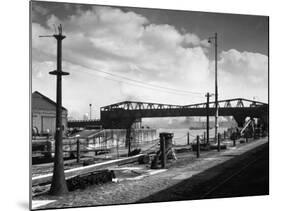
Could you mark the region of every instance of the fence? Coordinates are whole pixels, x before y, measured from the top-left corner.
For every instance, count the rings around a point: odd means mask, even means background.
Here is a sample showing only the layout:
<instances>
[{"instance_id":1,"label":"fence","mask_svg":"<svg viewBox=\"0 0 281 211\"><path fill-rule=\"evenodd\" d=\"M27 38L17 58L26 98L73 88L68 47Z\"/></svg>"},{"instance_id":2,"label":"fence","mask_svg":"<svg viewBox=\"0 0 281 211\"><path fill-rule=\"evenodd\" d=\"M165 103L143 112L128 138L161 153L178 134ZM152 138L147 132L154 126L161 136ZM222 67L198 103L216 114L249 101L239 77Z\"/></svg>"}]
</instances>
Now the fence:
<instances>
[{"instance_id":1,"label":"fence","mask_svg":"<svg viewBox=\"0 0 281 211\"><path fill-rule=\"evenodd\" d=\"M128 156L128 147L126 143L127 139L127 131L123 129L105 129L107 130L102 130L87 136L88 137L82 137L78 136L65 138L63 140L63 152L65 158L77 158L78 162L85 157L90 158L95 158L94 162L105 160L115 159ZM130 139L131 145L131 152L134 151L144 153L155 153L160 148L156 130L150 129L132 129ZM44 139L34 140L32 143L32 154L33 158L38 157L50 158L54 157L55 146L55 142L52 138L48 140ZM207 142L206 132L195 134L188 132L184 136L173 137L173 147L184 147L190 145L192 146L197 144L206 144ZM209 143L214 147L218 146L218 150L226 145L231 146L236 146L236 141L239 137L240 132L232 129L218 131L220 132L220 142L216 143L213 136L210 136ZM258 131L250 136L244 136L246 142L248 142L248 138L252 137L263 136L262 131L256 130ZM177 140L184 140L185 141L179 141Z\"/></svg>"},{"instance_id":2,"label":"fence","mask_svg":"<svg viewBox=\"0 0 281 211\"><path fill-rule=\"evenodd\" d=\"M74 137L63 138L63 152L65 158L86 157L93 157L101 159L113 159L126 156L128 155L128 149L126 145L126 129L106 129L97 132L86 137L81 137L78 135ZM146 151L158 143L158 137L156 137L156 130L152 129L132 129L130 141L131 141L131 151L137 149L142 151ZM55 146L55 142L53 138L42 140L34 140L32 143L32 153L34 157L37 154L41 154L41 156L50 157L54 157Z\"/></svg>"}]
</instances>

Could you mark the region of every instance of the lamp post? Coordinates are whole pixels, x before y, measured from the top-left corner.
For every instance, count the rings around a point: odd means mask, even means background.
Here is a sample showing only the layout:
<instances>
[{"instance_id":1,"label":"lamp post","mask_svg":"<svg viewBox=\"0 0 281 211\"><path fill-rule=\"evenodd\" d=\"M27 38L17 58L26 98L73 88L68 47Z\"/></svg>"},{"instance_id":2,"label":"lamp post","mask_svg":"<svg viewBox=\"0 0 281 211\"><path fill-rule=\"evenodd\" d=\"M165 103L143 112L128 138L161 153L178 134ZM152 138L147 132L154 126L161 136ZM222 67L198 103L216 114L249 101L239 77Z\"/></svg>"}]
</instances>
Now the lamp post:
<instances>
[{"instance_id":1,"label":"lamp post","mask_svg":"<svg viewBox=\"0 0 281 211\"><path fill-rule=\"evenodd\" d=\"M61 24L58 28L59 33L54 35L38 36L41 37L54 37L57 41L57 69L48 73L52 75L55 75L57 80L56 99L56 121L55 144L55 154L54 161L53 174L52 181L49 193L52 195L60 195L64 194L68 192L67 184L66 183L64 171L63 148L63 141L62 137L63 133L62 120L62 76L69 75L69 73L62 71L62 40L66 37L62 33L62 27Z\"/></svg>"},{"instance_id":2,"label":"lamp post","mask_svg":"<svg viewBox=\"0 0 281 211\"><path fill-rule=\"evenodd\" d=\"M92 110L91 108L92 104L89 104L90 110L89 115L90 113L90 121L92 118L92 112L91 114Z\"/></svg>"},{"instance_id":3,"label":"lamp post","mask_svg":"<svg viewBox=\"0 0 281 211\"><path fill-rule=\"evenodd\" d=\"M217 137L218 139L218 85L217 80L218 82L217 73L217 33L215 33L214 36L210 37L209 37L208 41L209 43L213 43L214 41L215 51L215 140L216 142L218 141Z\"/></svg>"}]
</instances>

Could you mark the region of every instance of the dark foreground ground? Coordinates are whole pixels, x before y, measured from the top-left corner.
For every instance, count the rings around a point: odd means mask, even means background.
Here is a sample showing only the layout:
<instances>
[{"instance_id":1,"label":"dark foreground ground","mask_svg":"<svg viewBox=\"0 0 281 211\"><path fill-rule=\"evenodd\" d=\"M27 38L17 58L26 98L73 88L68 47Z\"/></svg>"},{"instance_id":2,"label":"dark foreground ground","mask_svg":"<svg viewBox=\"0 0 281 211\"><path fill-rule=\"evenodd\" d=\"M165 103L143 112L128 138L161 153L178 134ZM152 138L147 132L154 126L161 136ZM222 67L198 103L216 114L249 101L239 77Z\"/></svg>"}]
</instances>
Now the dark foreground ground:
<instances>
[{"instance_id":1,"label":"dark foreground ground","mask_svg":"<svg viewBox=\"0 0 281 211\"><path fill-rule=\"evenodd\" d=\"M167 169L159 173L140 178L139 177L141 170L130 170L130 174L135 174L135 176L129 180L102 184L103 185L90 186L85 189L72 191L65 195L59 197L44 195L33 197L34 204L43 202L47 200L47 204L38 206L34 209L64 208L69 207L93 206L125 204L187 200L194 200L210 198L231 197L257 195L267 195L269 192L269 150L267 137L262 139L252 140L247 143L242 144L238 142L236 147L231 147L218 153L217 150L206 151L202 151L200 158L196 158L196 153L190 152L178 154L178 160L170 162ZM150 169L147 167L135 164L131 164L127 167L135 167L143 169ZM160 170L153 170L154 173Z\"/></svg>"},{"instance_id":2,"label":"dark foreground ground","mask_svg":"<svg viewBox=\"0 0 281 211\"><path fill-rule=\"evenodd\" d=\"M214 198L237 197L244 196L269 195L269 144L267 143L251 151L230 160L224 163L214 167L191 178L181 182L176 185L145 198L138 201L138 203L153 202L187 200L192 200Z\"/></svg>"}]
</instances>

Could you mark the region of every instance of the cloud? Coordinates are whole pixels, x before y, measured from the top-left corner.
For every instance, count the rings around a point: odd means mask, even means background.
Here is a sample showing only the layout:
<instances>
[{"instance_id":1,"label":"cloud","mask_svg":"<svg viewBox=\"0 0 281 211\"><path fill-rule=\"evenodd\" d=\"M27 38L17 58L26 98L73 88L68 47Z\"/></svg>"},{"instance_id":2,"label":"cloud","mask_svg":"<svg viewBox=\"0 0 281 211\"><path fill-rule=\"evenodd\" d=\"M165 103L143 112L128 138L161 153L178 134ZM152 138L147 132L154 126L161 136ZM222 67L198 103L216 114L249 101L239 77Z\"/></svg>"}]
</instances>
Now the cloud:
<instances>
[{"instance_id":1,"label":"cloud","mask_svg":"<svg viewBox=\"0 0 281 211\"><path fill-rule=\"evenodd\" d=\"M46 15L48 13L48 9L45 7L43 7L37 4L34 4L32 5L33 13L38 13L42 15Z\"/></svg>"},{"instance_id":2,"label":"cloud","mask_svg":"<svg viewBox=\"0 0 281 211\"><path fill-rule=\"evenodd\" d=\"M267 77L268 61L268 57L259 53L246 52L240 52L234 49L231 49L227 51L223 51L220 56L219 66L222 70L223 71L232 75L236 75L244 77L246 76L247 80L249 80L253 83L258 82L265 82L267 81Z\"/></svg>"},{"instance_id":3,"label":"cloud","mask_svg":"<svg viewBox=\"0 0 281 211\"><path fill-rule=\"evenodd\" d=\"M221 52L220 59L218 63L219 67L224 74L230 77L240 78L240 80L247 81L247 84L257 85L260 86L267 87L268 77L268 57L259 53L246 52L240 52L234 49L230 49L230 50Z\"/></svg>"},{"instance_id":4,"label":"cloud","mask_svg":"<svg viewBox=\"0 0 281 211\"><path fill-rule=\"evenodd\" d=\"M246 52L240 52L234 49L229 49L231 50L221 52L219 61L218 62L218 70L221 82L222 90L226 93L230 93L234 96L243 96L247 97L251 99L254 97L258 96L259 100L268 101L268 56L258 53Z\"/></svg>"},{"instance_id":5,"label":"cloud","mask_svg":"<svg viewBox=\"0 0 281 211\"><path fill-rule=\"evenodd\" d=\"M63 57L64 63L63 68L71 73L65 81L66 103L73 110L80 110L81 115L88 111L88 102L93 100L93 107L98 107L128 99L176 104L185 104L205 101L204 93L213 89L213 63L209 58L209 45L206 40L201 40L197 35L184 30L178 31L174 26L165 24L153 24L145 17L134 12L126 12L117 8L95 6L87 10L78 9L73 14L60 19L54 14L50 15L45 24L32 23L32 55L33 61L38 63L33 69L34 86L47 87L48 80L39 84L39 78L45 77L39 69L51 69L49 61L55 61L56 55L56 40L49 38L38 38L38 35L54 34L53 24L62 24L66 38L63 42ZM233 49L228 51L224 51L219 55L220 83L220 88L224 88L223 96L232 96L234 91L230 81L236 80L236 86L244 87L243 82L251 88L247 80L250 80L252 85L265 82L267 71L267 57L263 55L249 52L240 52ZM202 92L202 96L194 95L182 95L146 85L148 84L175 89ZM143 82L143 84L125 80L124 77ZM102 73L96 71L106 71L113 75ZM76 101L82 97L83 95L84 100ZM113 77L118 74L123 77Z\"/></svg>"},{"instance_id":6,"label":"cloud","mask_svg":"<svg viewBox=\"0 0 281 211\"><path fill-rule=\"evenodd\" d=\"M202 46L202 47L206 48L210 47L210 45L207 40L201 40L196 34L190 33L185 33L184 35L183 42L183 46L190 47L198 46Z\"/></svg>"},{"instance_id":7,"label":"cloud","mask_svg":"<svg viewBox=\"0 0 281 211\"><path fill-rule=\"evenodd\" d=\"M49 61L45 60L47 61L39 62L33 61L32 64L32 75L35 77L33 78L42 79L44 80L48 75L51 70L55 69L55 62L53 61Z\"/></svg>"},{"instance_id":8,"label":"cloud","mask_svg":"<svg viewBox=\"0 0 281 211\"><path fill-rule=\"evenodd\" d=\"M33 23L33 48L40 51L40 53L55 55L55 46L48 41L44 42L38 39L38 34L52 34L53 24L62 23L67 38L63 42L64 49L63 51L64 59L72 63L86 67L96 69L101 69L115 73L125 74L134 77L136 68L138 71L138 77L149 82L155 79L172 82L178 79L188 79L192 82L191 78L196 74L202 74L208 66L208 60L203 49L200 45L200 39L195 35L187 34L182 34L170 25L160 25L150 24L146 18L138 14L131 12L124 12L119 9L107 7L94 7L90 10L84 11L80 11L64 20L59 20L55 15L51 15L47 21L48 29L36 23ZM187 48L184 44L193 43L193 47Z\"/></svg>"}]
</instances>

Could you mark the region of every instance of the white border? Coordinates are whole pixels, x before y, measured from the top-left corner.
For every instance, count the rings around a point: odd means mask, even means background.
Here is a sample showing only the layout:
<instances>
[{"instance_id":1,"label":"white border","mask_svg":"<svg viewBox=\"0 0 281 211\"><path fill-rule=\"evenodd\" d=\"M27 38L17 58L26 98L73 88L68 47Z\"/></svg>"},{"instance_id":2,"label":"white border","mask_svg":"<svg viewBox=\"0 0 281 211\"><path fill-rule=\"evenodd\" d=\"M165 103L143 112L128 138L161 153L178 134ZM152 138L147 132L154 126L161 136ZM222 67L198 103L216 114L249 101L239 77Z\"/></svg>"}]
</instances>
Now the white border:
<instances>
[{"instance_id":1,"label":"white border","mask_svg":"<svg viewBox=\"0 0 281 211\"><path fill-rule=\"evenodd\" d=\"M29 47L28 43L29 37L29 2L25 0L2 1L1 4L1 74L1 110L0 108L1 116L1 169L0 188L1 210L26 210L28 207L28 187L29 175L28 162L29 116L28 112L29 108L29 60L28 55ZM230 211L235 210L277 210L280 205L280 198L279 194L280 182L280 141L278 135L281 102L280 101L280 53L281 34L280 29L281 12L277 1L261 1L239 0L228 1L218 0L197 0L193 1L179 0L134 0L136 1L128 0L69 0L65 2L73 2L112 5L189 10L262 15L270 15L270 92L270 123L271 133L270 140L271 144L270 151L271 167L270 176L271 182L270 191L271 195L266 197L254 197L211 200L204 200L180 202L146 204L123 206L102 207L73 209L66 210L117 210L128 211L134 209L141 210L145 209L182 210L226 210Z\"/></svg>"}]
</instances>

